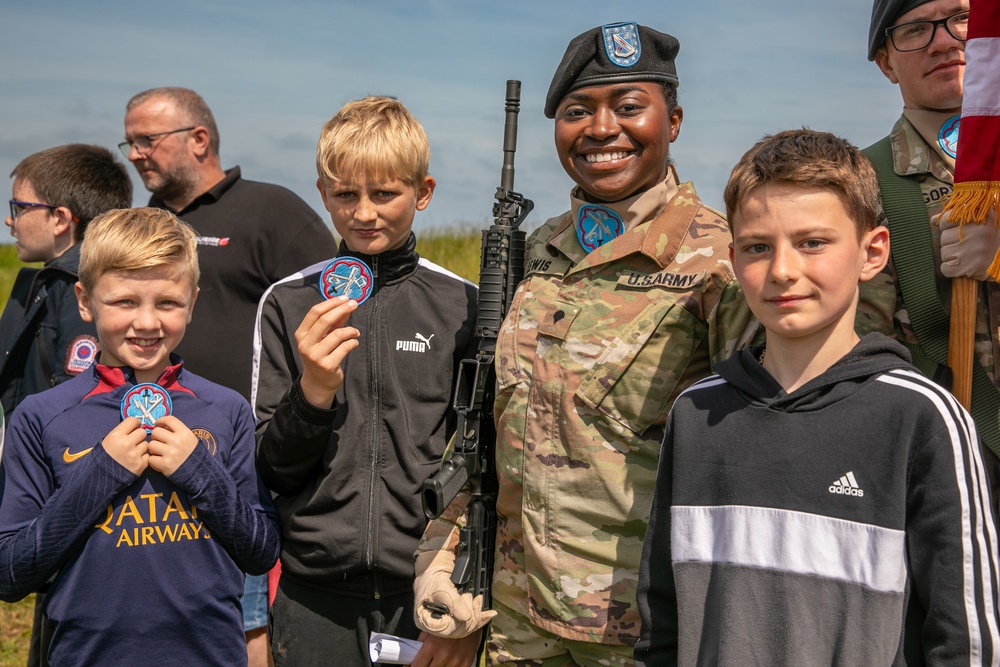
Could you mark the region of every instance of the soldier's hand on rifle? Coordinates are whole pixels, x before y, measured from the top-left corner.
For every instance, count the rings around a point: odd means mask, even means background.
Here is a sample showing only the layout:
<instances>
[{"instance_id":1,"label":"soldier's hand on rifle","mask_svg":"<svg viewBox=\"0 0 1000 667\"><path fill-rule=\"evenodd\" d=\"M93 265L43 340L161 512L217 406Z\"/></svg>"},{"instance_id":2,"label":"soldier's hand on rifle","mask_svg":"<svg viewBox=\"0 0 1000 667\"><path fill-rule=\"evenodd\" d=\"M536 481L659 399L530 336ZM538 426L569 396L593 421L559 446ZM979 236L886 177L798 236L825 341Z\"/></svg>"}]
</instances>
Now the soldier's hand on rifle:
<instances>
[{"instance_id":1,"label":"soldier's hand on rifle","mask_svg":"<svg viewBox=\"0 0 1000 667\"><path fill-rule=\"evenodd\" d=\"M989 278L987 270L993 262L1000 247L1000 230L997 226L995 212L991 210L984 224L969 223L961 225L949 220L948 214L937 215L934 221L941 228L941 273L948 278L967 277L982 281Z\"/></svg>"},{"instance_id":2,"label":"soldier's hand on rifle","mask_svg":"<svg viewBox=\"0 0 1000 667\"><path fill-rule=\"evenodd\" d=\"M348 318L358 307L357 302L343 297L336 297L318 304L309 310L294 335L303 363L303 371L300 383L304 398L314 406L325 409L330 408L344 378L342 364L348 353L358 347L359 330L346 325Z\"/></svg>"},{"instance_id":3,"label":"soldier's hand on rifle","mask_svg":"<svg viewBox=\"0 0 1000 667\"><path fill-rule=\"evenodd\" d=\"M485 626L498 612L491 610L482 610L482 596L473 597L470 593L460 593L451 580L455 562L455 554L447 550L420 553L417 557L415 570L416 578L414 586L415 596L415 622L420 629L439 637L452 638L465 637Z\"/></svg>"}]
</instances>

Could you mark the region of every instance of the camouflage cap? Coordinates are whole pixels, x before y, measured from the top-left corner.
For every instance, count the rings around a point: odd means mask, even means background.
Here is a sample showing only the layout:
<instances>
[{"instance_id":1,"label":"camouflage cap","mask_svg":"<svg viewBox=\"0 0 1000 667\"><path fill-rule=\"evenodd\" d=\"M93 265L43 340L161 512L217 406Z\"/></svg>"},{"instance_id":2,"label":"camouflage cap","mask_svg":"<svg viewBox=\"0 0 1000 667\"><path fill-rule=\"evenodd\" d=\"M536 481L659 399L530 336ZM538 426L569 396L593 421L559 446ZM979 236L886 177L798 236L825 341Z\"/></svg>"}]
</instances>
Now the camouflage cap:
<instances>
[{"instance_id":1,"label":"camouflage cap","mask_svg":"<svg viewBox=\"0 0 1000 667\"><path fill-rule=\"evenodd\" d=\"M932 0L875 0L873 6L869 34L868 61L874 61L876 54L885 42L885 30L892 26L899 17L917 7L927 3Z\"/></svg>"},{"instance_id":2,"label":"camouflage cap","mask_svg":"<svg viewBox=\"0 0 1000 667\"><path fill-rule=\"evenodd\" d=\"M583 87L633 81L654 81L676 85L678 81L674 60L679 50L679 41L672 36L631 22L624 22L597 27L580 34L571 41L554 75L547 94L544 109L545 117L554 118L556 109L567 93Z\"/></svg>"}]
</instances>

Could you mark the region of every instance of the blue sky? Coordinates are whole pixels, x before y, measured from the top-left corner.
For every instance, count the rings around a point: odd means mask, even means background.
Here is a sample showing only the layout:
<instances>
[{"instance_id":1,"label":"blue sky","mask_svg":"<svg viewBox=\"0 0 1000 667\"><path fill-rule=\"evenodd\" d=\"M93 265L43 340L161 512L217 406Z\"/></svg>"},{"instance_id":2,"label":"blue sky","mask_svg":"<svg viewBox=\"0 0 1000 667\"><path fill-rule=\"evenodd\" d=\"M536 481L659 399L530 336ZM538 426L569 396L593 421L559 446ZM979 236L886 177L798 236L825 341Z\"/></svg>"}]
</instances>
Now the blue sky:
<instances>
[{"instance_id":1,"label":"blue sky","mask_svg":"<svg viewBox=\"0 0 1000 667\"><path fill-rule=\"evenodd\" d=\"M902 109L898 92L865 57L871 0L731 0L600 2L593 0L375 0L371 2L328 0L182 0L167 2L0 0L0 25L4 25L0 62L0 172L6 177L22 156L61 143L86 142L112 147L123 138L123 108L130 95L153 86L178 85L196 89L214 110L220 129L223 166L241 165L245 178L279 183L295 191L326 218L315 185L314 149L321 125L346 101L371 93L399 97L425 126L432 144L431 170L439 184L430 208L417 216L416 228L488 222L494 192L499 182L505 80L512 78L523 81L515 187L537 203L529 225L567 209L570 182L555 158L551 122L542 115L543 100L553 72L571 38L594 26L628 19L675 35L682 45L677 61L684 123L672 153L682 180L691 180L707 204L719 208L729 170L747 148L766 133L803 126L834 132L864 147L886 134ZM148 194L136 178L136 204L145 203Z\"/></svg>"}]
</instances>

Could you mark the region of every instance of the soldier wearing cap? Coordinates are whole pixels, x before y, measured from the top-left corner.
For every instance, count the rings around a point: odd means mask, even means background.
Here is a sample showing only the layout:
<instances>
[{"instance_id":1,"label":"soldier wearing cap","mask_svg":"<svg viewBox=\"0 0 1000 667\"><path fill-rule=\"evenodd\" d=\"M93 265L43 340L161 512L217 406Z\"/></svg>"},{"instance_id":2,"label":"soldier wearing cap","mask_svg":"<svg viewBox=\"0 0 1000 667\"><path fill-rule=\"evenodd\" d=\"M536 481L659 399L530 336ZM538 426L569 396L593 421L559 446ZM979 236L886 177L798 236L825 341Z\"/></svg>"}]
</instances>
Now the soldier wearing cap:
<instances>
[{"instance_id":1,"label":"soldier wearing cap","mask_svg":"<svg viewBox=\"0 0 1000 667\"><path fill-rule=\"evenodd\" d=\"M570 194L570 210L545 222L528 240L525 277L518 288L497 343L497 417L498 526L492 612L481 613L475 600L457 594L450 582L456 536L453 523L440 519L429 526L417 556L417 617L423 629L438 635L471 636L492 617L488 647L489 662L540 665L630 665L639 630L636 589L642 540L646 528L665 419L675 397L753 334L754 326L728 261L728 229L720 214L702 205L691 183L680 183L668 150L678 136L683 115L676 96L676 38L630 22L590 29L571 41L555 73L543 109L555 122L555 144L560 163L577 185ZM444 517L456 520L461 508L454 503ZM451 613L435 619L443 603ZM469 664L469 655L448 664Z\"/></svg>"},{"instance_id":2,"label":"soldier wearing cap","mask_svg":"<svg viewBox=\"0 0 1000 667\"><path fill-rule=\"evenodd\" d=\"M989 379L977 388L974 380L971 410L984 444L984 462L996 498L997 457L993 452L1000 449L996 384L1000 374L1000 287L985 274L1000 245L1000 232L992 220L982 225L964 225L960 236L957 225L939 217L944 203L953 190L957 138L962 102L969 0L875 0L870 24L868 59L874 61L887 79L899 87L903 103L902 115L886 138L865 149L879 173L885 210L892 239L892 254L889 270L877 279L862 285L857 329L861 334L878 329L909 346L916 365L931 378L950 386L946 355L933 350L947 350L952 277L965 276L980 279L975 336L976 371ZM920 281L930 275L935 277L929 289L919 290ZM936 323L927 313L937 313L946 321ZM904 252L904 248L917 248L921 253ZM904 213L907 204L912 204L912 212Z\"/></svg>"}]
</instances>

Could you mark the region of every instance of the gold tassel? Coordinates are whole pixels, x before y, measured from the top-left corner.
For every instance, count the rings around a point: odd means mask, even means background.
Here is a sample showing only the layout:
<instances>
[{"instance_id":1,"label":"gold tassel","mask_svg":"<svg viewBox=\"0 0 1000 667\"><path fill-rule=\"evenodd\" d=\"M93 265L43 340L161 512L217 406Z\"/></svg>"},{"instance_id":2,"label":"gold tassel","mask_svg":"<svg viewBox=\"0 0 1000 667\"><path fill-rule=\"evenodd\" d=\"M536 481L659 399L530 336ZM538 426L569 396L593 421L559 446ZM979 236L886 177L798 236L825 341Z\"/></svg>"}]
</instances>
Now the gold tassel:
<instances>
[{"instance_id":1,"label":"gold tassel","mask_svg":"<svg viewBox=\"0 0 1000 667\"><path fill-rule=\"evenodd\" d=\"M996 224L1000 227L1000 182L981 181L977 182L965 182L956 184L953 193L946 202L943 211L949 214L949 219L962 225L967 224L985 224L991 210L994 211ZM991 265L987 270L988 275L1000 283L1000 251L999 249Z\"/></svg>"},{"instance_id":2,"label":"gold tassel","mask_svg":"<svg viewBox=\"0 0 1000 667\"><path fill-rule=\"evenodd\" d=\"M991 277L996 281L1000 282L1000 252L999 250L990 266L987 270L987 274Z\"/></svg>"},{"instance_id":3,"label":"gold tassel","mask_svg":"<svg viewBox=\"0 0 1000 667\"><path fill-rule=\"evenodd\" d=\"M980 181L978 182L964 182L955 185L954 191L945 204L944 211L948 213L951 221L963 224L968 223L981 224L985 223L990 211L1000 209L1000 182Z\"/></svg>"}]
</instances>

